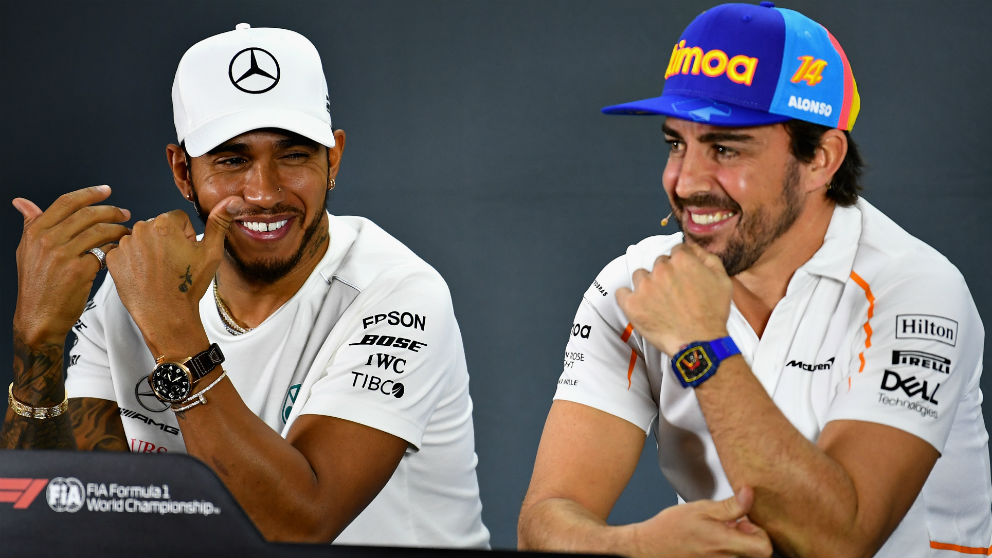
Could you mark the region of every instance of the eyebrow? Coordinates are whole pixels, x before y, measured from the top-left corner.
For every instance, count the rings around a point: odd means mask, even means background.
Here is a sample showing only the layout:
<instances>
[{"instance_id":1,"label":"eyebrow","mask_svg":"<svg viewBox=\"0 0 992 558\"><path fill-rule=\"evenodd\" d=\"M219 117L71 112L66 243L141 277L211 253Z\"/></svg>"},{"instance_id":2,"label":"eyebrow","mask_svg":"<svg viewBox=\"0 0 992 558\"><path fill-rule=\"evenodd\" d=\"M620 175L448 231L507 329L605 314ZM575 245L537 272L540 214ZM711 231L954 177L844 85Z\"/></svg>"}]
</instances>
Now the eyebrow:
<instances>
[{"instance_id":1,"label":"eyebrow","mask_svg":"<svg viewBox=\"0 0 992 558\"><path fill-rule=\"evenodd\" d=\"M276 149L284 149L292 147L304 147L312 149L317 149L318 143L303 136L296 134L292 134L276 142ZM232 152L242 154L248 153L250 149L246 143L240 142L228 142L217 146L206 153L209 155L215 155L219 153Z\"/></svg>"},{"instance_id":2,"label":"eyebrow","mask_svg":"<svg viewBox=\"0 0 992 558\"><path fill-rule=\"evenodd\" d=\"M698 137L698 140L703 143L715 143L731 141L744 142L750 142L755 141L755 136L746 133L731 131L717 131L705 133ZM664 123L661 128L664 133L677 139L683 139L682 135Z\"/></svg>"}]
</instances>

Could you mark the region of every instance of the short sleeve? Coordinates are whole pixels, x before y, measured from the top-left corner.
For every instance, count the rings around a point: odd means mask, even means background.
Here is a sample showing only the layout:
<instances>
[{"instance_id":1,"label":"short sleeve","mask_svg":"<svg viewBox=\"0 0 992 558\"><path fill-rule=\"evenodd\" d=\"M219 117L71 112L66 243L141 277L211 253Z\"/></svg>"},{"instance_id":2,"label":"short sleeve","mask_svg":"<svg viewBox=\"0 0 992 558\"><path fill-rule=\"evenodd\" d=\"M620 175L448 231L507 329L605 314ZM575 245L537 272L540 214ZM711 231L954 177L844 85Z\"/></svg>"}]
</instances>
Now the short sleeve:
<instances>
[{"instance_id":1,"label":"short sleeve","mask_svg":"<svg viewBox=\"0 0 992 558\"><path fill-rule=\"evenodd\" d=\"M857 283L871 301L861 333L852 349L851 373L836 389L836 396L827 416L827 420L845 419L870 421L895 427L920 437L942 452L959 404L967 392L978 389L984 340L984 330L964 279L948 264L932 266L916 273L906 273L907 267L901 265L898 273L880 274L871 283L859 277Z\"/></svg>"},{"instance_id":2,"label":"short sleeve","mask_svg":"<svg viewBox=\"0 0 992 558\"><path fill-rule=\"evenodd\" d=\"M571 401L593 407L623 419L648 432L658 413L658 406L649 381L643 356L631 339L633 333L615 300L614 289L629 282L623 258L618 258L604 269L583 296L570 330L564 357L563 369L554 398Z\"/></svg>"},{"instance_id":3,"label":"short sleeve","mask_svg":"<svg viewBox=\"0 0 992 558\"><path fill-rule=\"evenodd\" d=\"M361 293L353 304L359 305L356 319L340 326L347 328L342 338L347 340L334 350L325 366L323 376L314 383L301 414L321 414L356 422L400 437L414 447L419 447L432 413L456 376L467 376L460 332L454 315L448 288L438 274L419 270L389 281L388 285L372 285Z\"/></svg>"},{"instance_id":4,"label":"short sleeve","mask_svg":"<svg viewBox=\"0 0 992 558\"><path fill-rule=\"evenodd\" d=\"M72 329L67 369L66 386L67 398L96 398L116 401L116 395L110 369L104 326L110 301L117 300L109 273L93 298L89 300L83 312Z\"/></svg>"}]
</instances>

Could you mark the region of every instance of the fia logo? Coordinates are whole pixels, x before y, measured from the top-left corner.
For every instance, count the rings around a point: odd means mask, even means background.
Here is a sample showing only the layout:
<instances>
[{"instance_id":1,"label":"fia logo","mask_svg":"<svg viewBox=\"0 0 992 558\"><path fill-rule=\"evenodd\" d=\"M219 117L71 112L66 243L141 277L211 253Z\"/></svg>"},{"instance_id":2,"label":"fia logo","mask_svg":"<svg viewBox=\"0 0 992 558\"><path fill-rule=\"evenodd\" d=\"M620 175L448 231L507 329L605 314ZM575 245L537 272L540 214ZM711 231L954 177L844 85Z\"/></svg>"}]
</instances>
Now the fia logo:
<instances>
[{"instance_id":1,"label":"fia logo","mask_svg":"<svg viewBox=\"0 0 992 558\"><path fill-rule=\"evenodd\" d=\"M57 477L52 479L48 486L46 493L46 497L49 505L52 510L58 512L63 512L74 513L81 509L85 500L85 495L82 483L78 479L71 477Z\"/></svg>"}]
</instances>

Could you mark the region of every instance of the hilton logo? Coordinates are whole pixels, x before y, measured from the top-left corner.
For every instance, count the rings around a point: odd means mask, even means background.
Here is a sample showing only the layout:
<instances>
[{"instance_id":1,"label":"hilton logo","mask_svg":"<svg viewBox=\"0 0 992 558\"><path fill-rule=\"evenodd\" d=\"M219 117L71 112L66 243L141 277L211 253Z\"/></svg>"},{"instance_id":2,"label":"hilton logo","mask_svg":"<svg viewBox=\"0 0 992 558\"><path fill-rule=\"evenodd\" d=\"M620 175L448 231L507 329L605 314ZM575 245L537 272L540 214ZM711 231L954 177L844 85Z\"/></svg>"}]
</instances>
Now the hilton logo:
<instances>
[{"instance_id":1,"label":"hilton logo","mask_svg":"<svg viewBox=\"0 0 992 558\"><path fill-rule=\"evenodd\" d=\"M897 315L896 333L895 338L912 339L923 339L936 341L955 347L956 343L958 325L956 321L938 316L917 314Z\"/></svg>"}]
</instances>

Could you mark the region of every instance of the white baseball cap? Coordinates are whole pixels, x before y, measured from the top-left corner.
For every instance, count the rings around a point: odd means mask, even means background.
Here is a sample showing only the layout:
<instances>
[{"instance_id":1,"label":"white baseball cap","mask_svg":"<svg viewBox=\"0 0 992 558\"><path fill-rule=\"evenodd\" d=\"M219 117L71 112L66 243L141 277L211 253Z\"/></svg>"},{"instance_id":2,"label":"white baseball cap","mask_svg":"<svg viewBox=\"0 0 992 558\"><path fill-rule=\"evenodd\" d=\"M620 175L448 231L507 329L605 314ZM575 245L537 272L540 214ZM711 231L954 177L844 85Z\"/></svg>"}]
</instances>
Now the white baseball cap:
<instances>
[{"instance_id":1,"label":"white baseball cap","mask_svg":"<svg viewBox=\"0 0 992 558\"><path fill-rule=\"evenodd\" d=\"M178 66L172 92L175 125L179 142L183 142L188 153L194 157L200 156L224 142L243 133L260 128L278 128L297 133L328 147L335 145L330 116L328 90L319 54L311 42L296 32L275 28L253 28L242 22L232 31L213 36L198 42L186 51Z\"/></svg>"}]
</instances>

